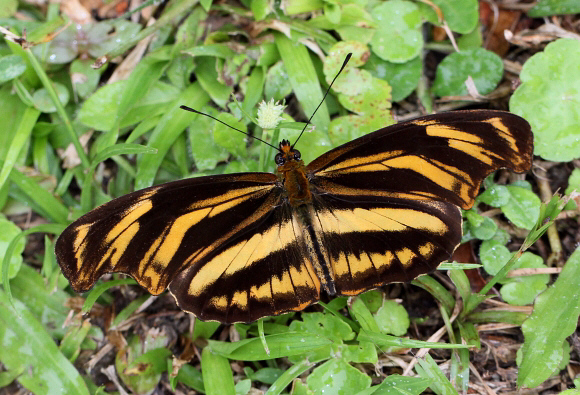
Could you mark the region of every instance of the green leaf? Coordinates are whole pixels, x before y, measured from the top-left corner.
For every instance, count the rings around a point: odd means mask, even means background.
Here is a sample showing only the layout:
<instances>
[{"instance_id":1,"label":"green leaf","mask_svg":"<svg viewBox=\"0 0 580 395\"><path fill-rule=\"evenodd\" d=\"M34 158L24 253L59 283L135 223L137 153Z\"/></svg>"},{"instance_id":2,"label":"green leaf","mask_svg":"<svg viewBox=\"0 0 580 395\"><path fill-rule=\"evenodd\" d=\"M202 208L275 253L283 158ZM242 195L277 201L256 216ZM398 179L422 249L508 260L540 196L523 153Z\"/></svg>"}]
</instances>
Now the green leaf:
<instances>
[{"instance_id":1,"label":"green leaf","mask_svg":"<svg viewBox=\"0 0 580 395\"><path fill-rule=\"evenodd\" d=\"M32 97L34 105L39 111L46 113L52 113L58 111L54 103L50 94L45 88L42 88L36 91L35 91ZM63 85L56 82L52 82L53 86L56 91L57 95L60 102L63 106L67 104L69 100L70 96L68 89Z\"/></svg>"},{"instance_id":2,"label":"green leaf","mask_svg":"<svg viewBox=\"0 0 580 395\"><path fill-rule=\"evenodd\" d=\"M348 395L353 394L366 388L370 387L371 382L371 378L359 370L353 367L342 359L332 359L313 370L307 379L307 386L317 394L327 394Z\"/></svg>"},{"instance_id":3,"label":"green leaf","mask_svg":"<svg viewBox=\"0 0 580 395\"><path fill-rule=\"evenodd\" d=\"M437 364L429 354L427 354L424 359L418 359L418 364L414 367L420 377L431 380L429 387L438 395L458 395L457 391L449 381Z\"/></svg>"},{"instance_id":4,"label":"green leaf","mask_svg":"<svg viewBox=\"0 0 580 395\"><path fill-rule=\"evenodd\" d=\"M381 332L387 334L392 334L396 336L402 336L406 333L410 325L409 316L405 308L393 300L384 300L383 305L377 312L375 315L375 320Z\"/></svg>"},{"instance_id":5,"label":"green leaf","mask_svg":"<svg viewBox=\"0 0 580 395\"><path fill-rule=\"evenodd\" d=\"M393 374L384 379L380 385L369 388L359 392L355 395L421 395L430 384L432 380L416 377L410 377Z\"/></svg>"},{"instance_id":6,"label":"green leaf","mask_svg":"<svg viewBox=\"0 0 580 395\"><path fill-rule=\"evenodd\" d=\"M386 80L392 88L392 101L397 102L406 98L417 88L422 69L422 62L420 57L416 57L404 63L394 63L381 59L372 52L370 57L362 68L370 72L374 77Z\"/></svg>"},{"instance_id":7,"label":"green leaf","mask_svg":"<svg viewBox=\"0 0 580 395\"><path fill-rule=\"evenodd\" d=\"M580 41L573 39L561 39L547 45L543 52L537 53L527 60L520 74L521 84L516 90L510 99L510 110L523 117L531 124L534 135L534 153L547 160L566 162L580 157L580 89L580 70L577 66L580 62Z\"/></svg>"},{"instance_id":8,"label":"green leaf","mask_svg":"<svg viewBox=\"0 0 580 395\"><path fill-rule=\"evenodd\" d=\"M495 240L486 240L481 245L479 253L479 256L486 272L492 275L497 274L510 258L511 254L507 247Z\"/></svg>"},{"instance_id":9,"label":"green leaf","mask_svg":"<svg viewBox=\"0 0 580 395\"><path fill-rule=\"evenodd\" d=\"M3 0L0 4L0 18L7 18L13 16L13 14L17 11L18 5L18 1L16 0Z\"/></svg>"},{"instance_id":10,"label":"green leaf","mask_svg":"<svg viewBox=\"0 0 580 395\"><path fill-rule=\"evenodd\" d=\"M404 63L416 57L420 52L423 47L423 38L420 30L421 22L421 15L418 8L414 3L403 0L393 0L379 4L373 8L372 14L374 19L377 23L377 29L373 37L370 42L373 52L383 59L395 63Z\"/></svg>"},{"instance_id":11,"label":"green leaf","mask_svg":"<svg viewBox=\"0 0 580 395\"><path fill-rule=\"evenodd\" d=\"M198 171L212 170L216 168L217 164L228 159L229 155L227 150L215 142L213 133L215 121L209 117L201 116L197 116L190 124L187 131L192 154ZM220 113L210 106L206 106L201 109L205 113L217 117ZM230 136L238 133L230 130Z\"/></svg>"},{"instance_id":12,"label":"green leaf","mask_svg":"<svg viewBox=\"0 0 580 395\"><path fill-rule=\"evenodd\" d=\"M21 268L17 276L10 281L13 297L24 304L33 315L40 321L47 332L54 338L61 339L65 333L64 322L70 310L65 304L70 295L59 289L51 289L47 286L45 278L33 268L25 264Z\"/></svg>"},{"instance_id":13,"label":"green leaf","mask_svg":"<svg viewBox=\"0 0 580 395\"><path fill-rule=\"evenodd\" d=\"M66 393L84 395L90 394L85 383L77 370L60 351L51 337L45 330L43 326L21 302L15 299L11 305L5 292L0 289L0 346L2 350L0 360L7 370L23 372L18 378L19 383L33 393L40 394Z\"/></svg>"},{"instance_id":14,"label":"green leaf","mask_svg":"<svg viewBox=\"0 0 580 395\"><path fill-rule=\"evenodd\" d=\"M546 16L568 14L576 14L580 13L580 3L576 0L539 0L527 13L529 17L536 18Z\"/></svg>"},{"instance_id":15,"label":"green leaf","mask_svg":"<svg viewBox=\"0 0 580 395\"><path fill-rule=\"evenodd\" d=\"M491 187L487 189L477 197L477 201L487 204L493 207L500 207L508 203L510 196L509 191L506 186L494 184Z\"/></svg>"},{"instance_id":16,"label":"green leaf","mask_svg":"<svg viewBox=\"0 0 580 395\"><path fill-rule=\"evenodd\" d=\"M472 32L476 26L479 18L479 6L477 0L464 0L460 1L452 0L432 0L435 5L439 7L443 14L443 18L451 30L458 33L466 34ZM434 24L439 24L436 14L431 7L426 4L422 4L421 8L428 21Z\"/></svg>"},{"instance_id":17,"label":"green leaf","mask_svg":"<svg viewBox=\"0 0 580 395\"><path fill-rule=\"evenodd\" d=\"M12 133L6 133L11 135L12 138L8 145L8 150L1 164L0 177L0 188L3 187L12 170L23 154L25 154L24 149L29 141L31 134L40 114L40 112L34 108L28 106L23 113L12 114L10 115L18 117L18 124Z\"/></svg>"},{"instance_id":18,"label":"green leaf","mask_svg":"<svg viewBox=\"0 0 580 395\"><path fill-rule=\"evenodd\" d=\"M131 278L125 278L121 279L113 280L99 284L92 288L87 296L83 305L82 312L85 313L89 312L94 304L101 295L112 287L120 285L137 284L135 280Z\"/></svg>"},{"instance_id":19,"label":"green leaf","mask_svg":"<svg viewBox=\"0 0 580 395\"><path fill-rule=\"evenodd\" d=\"M232 129L219 122L215 122L213 128L213 138L216 143L231 153L239 157L245 157L247 154L245 140L247 136ZM227 113L220 113L217 118L228 125L246 132L246 125L231 114Z\"/></svg>"},{"instance_id":20,"label":"green leaf","mask_svg":"<svg viewBox=\"0 0 580 395\"><path fill-rule=\"evenodd\" d=\"M4 257L6 253L9 243L22 232L20 228L2 215L0 218L0 256ZM19 238L18 242L16 245L9 262L8 279L14 278L19 271L22 263L22 253L26 244L25 238ZM0 261L0 270L4 263ZM2 278L0 278L0 285L2 282Z\"/></svg>"},{"instance_id":21,"label":"green leaf","mask_svg":"<svg viewBox=\"0 0 580 395\"><path fill-rule=\"evenodd\" d=\"M492 218L482 216L472 210L470 210L465 213L468 220L469 230L474 237L481 240L487 240L492 238L496 233L498 229L497 225ZM475 218L479 219L476 222Z\"/></svg>"},{"instance_id":22,"label":"green leaf","mask_svg":"<svg viewBox=\"0 0 580 395\"><path fill-rule=\"evenodd\" d=\"M287 73L282 62L278 62L269 68L265 78L264 93L266 100L274 99L275 101L282 100L292 92L292 88L289 82Z\"/></svg>"},{"instance_id":23,"label":"green leaf","mask_svg":"<svg viewBox=\"0 0 580 395\"><path fill-rule=\"evenodd\" d=\"M480 48L477 48L453 53L447 56L437 67L435 80L433 86L433 90L436 95L441 97L446 96L456 96L467 95L468 91L465 83L468 77L471 76L479 94L484 95L492 92L500 81L503 75L503 63L500 57L493 52Z\"/></svg>"},{"instance_id":24,"label":"green leaf","mask_svg":"<svg viewBox=\"0 0 580 395\"><path fill-rule=\"evenodd\" d=\"M577 249L570 257L564 266L555 283L551 285L548 289L536 298L534 309L530 318L523 323L522 328L525 338L522 348L522 361L520 365L517 382L519 387L524 386L532 388L537 386L549 378L559 367L562 356L562 347L564 340L575 331L580 313L580 249Z\"/></svg>"},{"instance_id":25,"label":"green leaf","mask_svg":"<svg viewBox=\"0 0 580 395\"><path fill-rule=\"evenodd\" d=\"M306 116L310 118L322 100L323 96L315 69L307 49L301 42L293 42L281 33L275 33L275 41L289 78L290 83L297 98L301 105ZM323 103L314 116L311 123L323 131L327 131L330 121L330 117L325 103Z\"/></svg>"},{"instance_id":26,"label":"green leaf","mask_svg":"<svg viewBox=\"0 0 580 395\"><path fill-rule=\"evenodd\" d=\"M530 230L535 224L539 216L541 202L540 198L531 191L525 188L513 185L509 185L507 188L511 196L507 204L506 204L501 207L502 211L507 218L518 227Z\"/></svg>"},{"instance_id":27,"label":"green leaf","mask_svg":"<svg viewBox=\"0 0 580 395\"><path fill-rule=\"evenodd\" d=\"M574 191L580 192L580 169L575 167L572 171L568 179L568 185L565 190L565 195L570 195ZM566 209L572 210L576 209L577 205L574 200L570 200L566 205Z\"/></svg>"},{"instance_id":28,"label":"green leaf","mask_svg":"<svg viewBox=\"0 0 580 395\"><path fill-rule=\"evenodd\" d=\"M339 318L331 314L316 313L302 313L302 321L295 320L291 322L289 327L291 331L320 335L332 340L337 343L340 343L354 339L355 335L349 325Z\"/></svg>"},{"instance_id":29,"label":"green leaf","mask_svg":"<svg viewBox=\"0 0 580 395\"><path fill-rule=\"evenodd\" d=\"M358 342L358 344L344 344L339 347L339 353L346 362L363 363L367 363L376 364L378 360L377 350L374 344L370 342L366 342Z\"/></svg>"},{"instance_id":30,"label":"green leaf","mask_svg":"<svg viewBox=\"0 0 580 395\"><path fill-rule=\"evenodd\" d=\"M27 66L25 60L21 56L17 55L8 55L0 58L0 84L13 79L19 76L25 72Z\"/></svg>"},{"instance_id":31,"label":"green leaf","mask_svg":"<svg viewBox=\"0 0 580 395\"><path fill-rule=\"evenodd\" d=\"M108 131L113 127L118 110L118 104L122 97L128 80L123 80L110 84L106 85L100 88L84 102L78 115L78 119L85 125L91 128L102 131ZM122 128L131 125L149 117L166 112L166 105L176 98L179 93L178 89L170 85L156 81L146 95L138 100L126 116L124 116L119 126Z\"/></svg>"},{"instance_id":32,"label":"green leaf","mask_svg":"<svg viewBox=\"0 0 580 395\"><path fill-rule=\"evenodd\" d=\"M380 332L379 325L378 327L377 323L369 310L366 305L360 297L355 297L353 301L349 306L349 311L352 317L360 324L361 328L369 332L378 333Z\"/></svg>"},{"instance_id":33,"label":"green leaf","mask_svg":"<svg viewBox=\"0 0 580 395\"><path fill-rule=\"evenodd\" d=\"M243 340L233 343L221 342L212 340L208 340L210 349L215 353L222 355L230 359L251 361L272 359L301 354L332 344L332 341L322 336L306 333L300 333L288 332L286 333L269 335L265 337L269 348L269 354L265 351L260 338L252 338Z\"/></svg>"},{"instance_id":34,"label":"green leaf","mask_svg":"<svg viewBox=\"0 0 580 395\"><path fill-rule=\"evenodd\" d=\"M537 275L529 276L511 277L501 281L504 283L500 291L503 299L508 303L514 305L524 305L531 304L539 293L545 290L550 279L550 274L539 274ZM546 268L542 258L530 252L524 252L513 267L513 269L534 268Z\"/></svg>"},{"instance_id":35,"label":"green leaf","mask_svg":"<svg viewBox=\"0 0 580 395\"><path fill-rule=\"evenodd\" d=\"M201 367L206 395L235 395L235 388L233 374L228 359L212 352L210 347L205 347L202 352Z\"/></svg>"},{"instance_id":36,"label":"green leaf","mask_svg":"<svg viewBox=\"0 0 580 395\"><path fill-rule=\"evenodd\" d=\"M202 374L198 369L189 364L184 364L180 369L177 376L177 381L199 392L203 393L205 392Z\"/></svg>"},{"instance_id":37,"label":"green leaf","mask_svg":"<svg viewBox=\"0 0 580 395\"><path fill-rule=\"evenodd\" d=\"M255 19L257 21L263 20L268 14L270 12L269 1L267 0L251 0L251 9Z\"/></svg>"},{"instance_id":38,"label":"green leaf","mask_svg":"<svg viewBox=\"0 0 580 395\"><path fill-rule=\"evenodd\" d=\"M213 57L217 58L226 59L234 56L237 53L231 49L227 44L208 44L206 45L198 45L194 47L187 49L183 50L182 52L192 56L196 56Z\"/></svg>"},{"instance_id":39,"label":"green leaf","mask_svg":"<svg viewBox=\"0 0 580 395\"><path fill-rule=\"evenodd\" d=\"M216 59L211 57L204 56L196 59L197 68L194 70L199 83L211 98L213 102L225 109L228 101L233 90L232 86L226 86L218 81L218 74L216 68Z\"/></svg>"},{"instance_id":40,"label":"green leaf","mask_svg":"<svg viewBox=\"0 0 580 395\"><path fill-rule=\"evenodd\" d=\"M469 345L445 343L428 342L403 338L377 333L372 333L362 329L356 339L361 342L366 341L371 342L380 347L386 347L395 349L408 348L436 348L459 349L467 349Z\"/></svg>"},{"instance_id":41,"label":"green leaf","mask_svg":"<svg viewBox=\"0 0 580 395\"><path fill-rule=\"evenodd\" d=\"M88 98L96 89L100 78L101 72L91 67L92 61L88 59L84 60L77 59L71 63L70 68L71 79L73 86L73 88L80 97L84 99Z\"/></svg>"},{"instance_id":42,"label":"green leaf","mask_svg":"<svg viewBox=\"0 0 580 395\"><path fill-rule=\"evenodd\" d=\"M383 294L381 291L374 289L376 290L371 290L357 296L363 301L371 313L376 313L383 304Z\"/></svg>"},{"instance_id":43,"label":"green leaf","mask_svg":"<svg viewBox=\"0 0 580 395\"><path fill-rule=\"evenodd\" d=\"M193 120L198 115L178 108L181 104L186 103L194 108L199 108L206 104L209 98L196 82L180 93L179 97L170 105L169 109L163 116L152 133L148 142L148 146L158 150L157 155L145 155L138 158L138 169L135 181L135 189L138 190L152 185L156 174L165 156L177 138Z\"/></svg>"},{"instance_id":44,"label":"green leaf","mask_svg":"<svg viewBox=\"0 0 580 395\"><path fill-rule=\"evenodd\" d=\"M355 41L341 41L332 46L329 51L327 56L324 60L323 67L323 71L327 83L329 84L337 77L332 87L335 92L342 93L348 96L355 96L369 89L372 77L369 72L356 68L363 65L370 52L366 44ZM352 54L351 58L340 75L338 73L349 53Z\"/></svg>"}]
</instances>

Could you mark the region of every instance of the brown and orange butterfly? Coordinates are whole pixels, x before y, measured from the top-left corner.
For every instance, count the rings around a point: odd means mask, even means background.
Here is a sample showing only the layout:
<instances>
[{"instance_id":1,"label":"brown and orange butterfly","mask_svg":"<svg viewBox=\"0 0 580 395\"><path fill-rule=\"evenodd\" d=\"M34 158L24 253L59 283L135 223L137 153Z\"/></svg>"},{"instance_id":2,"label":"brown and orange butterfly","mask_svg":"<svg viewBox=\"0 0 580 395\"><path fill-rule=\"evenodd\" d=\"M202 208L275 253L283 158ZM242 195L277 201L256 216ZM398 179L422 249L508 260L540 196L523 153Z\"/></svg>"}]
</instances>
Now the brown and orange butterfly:
<instances>
[{"instance_id":1,"label":"brown and orange butterfly","mask_svg":"<svg viewBox=\"0 0 580 395\"><path fill-rule=\"evenodd\" d=\"M305 166L298 151L287 141L281 141L276 159L277 173L245 173L201 177L172 182L138 191L113 200L84 215L69 226L56 241L56 254L63 272L76 291L86 291L106 272L125 272L153 294L159 294L168 287L180 307L202 319L227 323L252 321L265 316L300 310L319 300L322 290L330 295L353 295L393 282L406 282L435 269L440 262L449 258L461 239L462 219L460 208L471 208L484 177L503 166L519 173L530 169L533 152L533 139L529 124L518 116L502 111L476 110L453 112L427 116L381 129L329 151Z\"/></svg>"}]
</instances>

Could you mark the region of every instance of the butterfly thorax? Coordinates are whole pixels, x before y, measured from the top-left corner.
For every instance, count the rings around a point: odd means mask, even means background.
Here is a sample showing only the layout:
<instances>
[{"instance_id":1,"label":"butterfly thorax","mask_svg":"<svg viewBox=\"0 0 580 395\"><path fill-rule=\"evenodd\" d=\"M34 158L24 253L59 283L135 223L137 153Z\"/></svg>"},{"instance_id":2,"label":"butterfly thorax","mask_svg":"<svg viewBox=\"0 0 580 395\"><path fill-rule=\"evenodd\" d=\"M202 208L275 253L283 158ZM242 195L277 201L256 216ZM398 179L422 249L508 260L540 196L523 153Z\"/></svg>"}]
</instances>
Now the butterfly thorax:
<instances>
[{"instance_id":1,"label":"butterfly thorax","mask_svg":"<svg viewBox=\"0 0 580 395\"><path fill-rule=\"evenodd\" d=\"M309 187L309 182L306 175L304 162L300 158L301 155L299 151L294 149L287 140L283 140L279 145L280 151L276 156L275 160L277 165L277 172L280 182L283 184L286 195L292 207L297 207L301 205L311 203L312 197Z\"/></svg>"}]
</instances>

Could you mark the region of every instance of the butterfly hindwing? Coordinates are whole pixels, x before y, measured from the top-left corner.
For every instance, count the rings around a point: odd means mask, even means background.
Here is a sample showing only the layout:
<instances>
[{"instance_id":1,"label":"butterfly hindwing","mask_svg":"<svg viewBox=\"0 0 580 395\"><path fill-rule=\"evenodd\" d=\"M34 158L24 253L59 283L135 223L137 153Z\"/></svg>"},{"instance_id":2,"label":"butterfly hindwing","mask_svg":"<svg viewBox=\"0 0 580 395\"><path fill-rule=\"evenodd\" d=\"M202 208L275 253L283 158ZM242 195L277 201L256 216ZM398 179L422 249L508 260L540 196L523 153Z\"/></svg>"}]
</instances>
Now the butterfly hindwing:
<instances>
[{"instance_id":1,"label":"butterfly hindwing","mask_svg":"<svg viewBox=\"0 0 580 395\"><path fill-rule=\"evenodd\" d=\"M119 272L129 274L152 294L160 294L180 271L209 254L229 238L236 237L237 233L250 232L254 226L267 216L280 199L280 190L276 186L276 176L268 173L247 173L243 174L214 176L187 179L149 188L126 195L100 206L71 224L61 235L57 241L55 251L62 270L76 291L85 291L91 288L99 277L108 272Z\"/></svg>"},{"instance_id":2,"label":"butterfly hindwing","mask_svg":"<svg viewBox=\"0 0 580 395\"><path fill-rule=\"evenodd\" d=\"M315 213L313 222L321 240L333 277L336 293L344 295L355 295L388 283L410 281L419 275L433 271L441 261L448 259L461 239L461 213L457 206L445 202L419 201L391 198L379 198L325 194L317 197L313 205Z\"/></svg>"},{"instance_id":3,"label":"butterfly hindwing","mask_svg":"<svg viewBox=\"0 0 580 395\"><path fill-rule=\"evenodd\" d=\"M223 243L210 254L178 275L170 285L170 290L176 299L179 306L204 320L217 320L223 322L250 322L267 315L273 315L293 310L300 310L319 300L320 288L320 281L305 247L301 228L287 203L272 209L264 219L247 231Z\"/></svg>"},{"instance_id":4,"label":"butterfly hindwing","mask_svg":"<svg viewBox=\"0 0 580 395\"><path fill-rule=\"evenodd\" d=\"M466 209L471 207L484 178L495 170L505 167L521 173L529 168L533 151L532 135L529 124L520 117L506 112L476 110L472 111L458 111L427 116L381 129L336 148L316 159L307 166L306 171L311 174L311 182L325 193L368 196L396 197L414 200L442 200Z\"/></svg>"}]
</instances>

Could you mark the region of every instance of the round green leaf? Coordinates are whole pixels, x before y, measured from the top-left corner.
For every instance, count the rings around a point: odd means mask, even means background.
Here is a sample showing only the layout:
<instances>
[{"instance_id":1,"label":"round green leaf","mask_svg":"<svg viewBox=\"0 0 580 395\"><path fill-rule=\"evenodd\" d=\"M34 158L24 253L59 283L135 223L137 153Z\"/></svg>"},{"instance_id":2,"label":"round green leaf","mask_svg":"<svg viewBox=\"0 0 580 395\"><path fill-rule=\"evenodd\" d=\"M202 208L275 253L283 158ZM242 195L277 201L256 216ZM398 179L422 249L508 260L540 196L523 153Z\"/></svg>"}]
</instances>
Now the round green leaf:
<instances>
[{"instance_id":1,"label":"round green leaf","mask_svg":"<svg viewBox=\"0 0 580 395\"><path fill-rule=\"evenodd\" d=\"M87 28L87 31L86 35L87 39L86 47L90 55L96 58L106 54L118 47L121 43L125 43L130 41L138 34L141 29L141 25L121 19L113 22L99 22Z\"/></svg>"},{"instance_id":2,"label":"round green leaf","mask_svg":"<svg viewBox=\"0 0 580 395\"><path fill-rule=\"evenodd\" d=\"M383 302L383 293L378 290L370 290L358 296L363 300L363 301L369 310L374 313L382 306Z\"/></svg>"},{"instance_id":3,"label":"round green leaf","mask_svg":"<svg viewBox=\"0 0 580 395\"><path fill-rule=\"evenodd\" d=\"M500 290L502 297L507 303L514 305L524 305L531 304L539 293L545 290L550 279L550 274L539 274L539 275L515 277L508 278L503 281L505 283ZM514 265L514 269L519 268L543 268L547 267L543 262L542 258L530 252L525 252Z\"/></svg>"},{"instance_id":4,"label":"round green leaf","mask_svg":"<svg viewBox=\"0 0 580 395\"><path fill-rule=\"evenodd\" d=\"M471 76L479 93L483 95L490 93L497 85L500 81L503 75L503 63L500 57L493 52L480 48L475 48L453 53L446 57L438 66L436 71L436 75L433 87L434 93L438 96L452 96L467 95L468 91L465 85L467 78Z\"/></svg>"},{"instance_id":5,"label":"round green leaf","mask_svg":"<svg viewBox=\"0 0 580 395\"><path fill-rule=\"evenodd\" d=\"M34 105L38 110L42 112L49 113L56 112L56 108L49 94L45 88L42 88L36 91L35 91L32 97ZM68 103L70 95L68 89L62 84L56 82L52 82L53 86L57 94L59 100L64 107Z\"/></svg>"},{"instance_id":6,"label":"round green leaf","mask_svg":"<svg viewBox=\"0 0 580 395\"><path fill-rule=\"evenodd\" d=\"M381 3L373 9L372 13L373 17L377 23L377 29L370 43L373 52L383 59L395 63L403 63L416 57L420 52L423 47L423 38L419 28L421 25L421 15L418 8L414 3L403 0L392 0L387 2Z\"/></svg>"},{"instance_id":7,"label":"round green leaf","mask_svg":"<svg viewBox=\"0 0 580 395\"><path fill-rule=\"evenodd\" d=\"M494 184L489 188L487 189L477 197L478 201L485 203L493 207L500 207L508 203L510 196L509 190L506 187L506 186Z\"/></svg>"},{"instance_id":8,"label":"round green leaf","mask_svg":"<svg viewBox=\"0 0 580 395\"><path fill-rule=\"evenodd\" d=\"M443 14L443 18L444 20L452 31L464 34L471 32L476 27L479 17L479 5L477 0L464 0L460 1L454 0L432 0L434 4L440 8ZM439 21L432 7L427 4L421 4L421 9L425 18L431 23L439 25Z\"/></svg>"},{"instance_id":9,"label":"round green leaf","mask_svg":"<svg viewBox=\"0 0 580 395\"><path fill-rule=\"evenodd\" d=\"M525 188L518 186L510 185L506 187L510 193L510 199L507 204L503 205L501 209L505 216L514 224L519 227L530 230L535 224L539 216L541 202L540 198L531 191Z\"/></svg>"},{"instance_id":10,"label":"round green leaf","mask_svg":"<svg viewBox=\"0 0 580 395\"><path fill-rule=\"evenodd\" d=\"M350 365L342 359L331 359L315 369L307 378L307 384L309 388L317 394L338 395L346 395L355 394L369 387L371 383L371 377Z\"/></svg>"},{"instance_id":11,"label":"round green leaf","mask_svg":"<svg viewBox=\"0 0 580 395\"><path fill-rule=\"evenodd\" d=\"M523 117L531 124L534 135L534 153L546 159L561 162L569 161L580 157L580 66L580 41L572 39L560 39L548 45L543 52L534 55L524 64L520 77L522 83L514 93L510 100L510 110Z\"/></svg>"},{"instance_id":12,"label":"round green leaf","mask_svg":"<svg viewBox=\"0 0 580 395\"><path fill-rule=\"evenodd\" d=\"M333 91L341 93L351 96L357 95L370 88L372 81L372 75L366 71L357 68L365 63L369 56L370 52L366 44L355 41L341 41L330 48L328 56L324 60L323 70L326 81L330 84L337 74L343 64L348 53L352 53L352 57L341 74L336 80L333 85Z\"/></svg>"},{"instance_id":13,"label":"round green leaf","mask_svg":"<svg viewBox=\"0 0 580 395\"><path fill-rule=\"evenodd\" d=\"M479 256L486 272L492 275L497 274L510 258L511 254L507 247L495 240L486 240L481 245L479 252Z\"/></svg>"},{"instance_id":14,"label":"round green leaf","mask_svg":"<svg viewBox=\"0 0 580 395\"><path fill-rule=\"evenodd\" d=\"M401 101L411 94L417 87L421 75L422 67L422 63L420 57L416 57L409 61L404 63L393 63L382 59L373 53L363 68L371 73L374 77L386 80L392 88L392 101L395 102Z\"/></svg>"},{"instance_id":15,"label":"round green leaf","mask_svg":"<svg viewBox=\"0 0 580 395\"><path fill-rule=\"evenodd\" d=\"M545 290L548 286L543 281L533 278L537 276L527 276L526 278L522 278L522 282L511 282L502 286L500 290L501 297L509 304L522 306L525 305L532 304L537 295Z\"/></svg>"},{"instance_id":16,"label":"round green leaf","mask_svg":"<svg viewBox=\"0 0 580 395\"><path fill-rule=\"evenodd\" d=\"M8 55L0 58L0 84L13 79L17 77L23 73L26 69L26 63L22 57L18 55Z\"/></svg>"},{"instance_id":17,"label":"round green leaf","mask_svg":"<svg viewBox=\"0 0 580 395\"><path fill-rule=\"evenodd\" d=\"M377 312L375 315L375 320L378 326L383 333L398 336L403 336L409 328L410 322L408 314L404 307L393 300L385 300L382 307Z\"/></svg>"},{"instance_id":18,"label":"round green leaf","mask_svg":"<svg viewBox=\"0 0 580 395\"><path fill-rule=\"evenodd\" d=\"M479 226L471 226L471 231L474 237L481 240L487 240L492 238L496 233L498 228L496 223L491 218L487 217L483 217L482 216L483 220Z\"/></svg>"},{"instance_id":19,"label":"round green leaf","mask_svg":"<svg viewBox=\"0 0 580 395\"><path fill-rule=\"evenodd\" d=\"M341 105L350 111L360 115L367 114L371 114L384 113L389 111L391 107L391 88L386 81L371 77L372 81L369 88L357 95L351 96L341 94L337 97Z\"/></svg>"}]
</instances>

